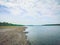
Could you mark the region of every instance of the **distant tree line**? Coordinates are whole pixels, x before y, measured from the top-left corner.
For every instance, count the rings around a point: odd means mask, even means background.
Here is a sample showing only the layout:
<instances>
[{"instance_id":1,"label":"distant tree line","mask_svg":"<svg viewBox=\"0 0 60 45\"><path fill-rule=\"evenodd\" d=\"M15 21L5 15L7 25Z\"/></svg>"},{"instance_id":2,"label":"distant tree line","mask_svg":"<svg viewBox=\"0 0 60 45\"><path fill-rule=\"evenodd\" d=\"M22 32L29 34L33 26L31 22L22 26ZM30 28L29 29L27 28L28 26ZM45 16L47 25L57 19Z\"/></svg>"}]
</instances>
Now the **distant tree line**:
<instances>
[{"instance_id":1,"label":"distant tree line","mask_svg":"<svg viewBox=\"0 0 60 45\"><path fill-rule=\"evenodd\" d=\"M24 26L19 24L14 24L6 22L0 22L0 26Z\"/></svg>"},{"instance_id":2,"label":"distant tree line","mask_svg":"<svg viewBox=\"0 0 60 45\"><path fill-rule=\"evenodd\" d=\"M44 24L46 25L41 25L44 26L60 26L60 24Z\"/></svg>"}]
</instances>

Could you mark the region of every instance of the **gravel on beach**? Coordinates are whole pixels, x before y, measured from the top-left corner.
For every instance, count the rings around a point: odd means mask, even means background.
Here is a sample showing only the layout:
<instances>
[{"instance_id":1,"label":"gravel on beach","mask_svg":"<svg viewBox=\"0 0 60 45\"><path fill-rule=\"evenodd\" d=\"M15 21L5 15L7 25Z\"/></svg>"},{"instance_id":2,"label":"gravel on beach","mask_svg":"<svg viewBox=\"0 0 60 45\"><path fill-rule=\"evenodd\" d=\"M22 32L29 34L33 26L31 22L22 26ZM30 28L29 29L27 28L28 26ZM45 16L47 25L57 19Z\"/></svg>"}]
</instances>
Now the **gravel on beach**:
<instances>
[{"instance_id":1,"label":"gravel on beach","mask_svg":"<svg viewBox=\"0 0 60 45\"><path fill-rule=\"evenodd\" d=\"M14 27L10 28L12 27L6 28L4 28L0 29L0 45L29 45L29 44L27 40L27 36L24 34L26 33L22 31L25 31L26 27L21 27L17 26L19 27Z\"/></svg>"}]
</instances>

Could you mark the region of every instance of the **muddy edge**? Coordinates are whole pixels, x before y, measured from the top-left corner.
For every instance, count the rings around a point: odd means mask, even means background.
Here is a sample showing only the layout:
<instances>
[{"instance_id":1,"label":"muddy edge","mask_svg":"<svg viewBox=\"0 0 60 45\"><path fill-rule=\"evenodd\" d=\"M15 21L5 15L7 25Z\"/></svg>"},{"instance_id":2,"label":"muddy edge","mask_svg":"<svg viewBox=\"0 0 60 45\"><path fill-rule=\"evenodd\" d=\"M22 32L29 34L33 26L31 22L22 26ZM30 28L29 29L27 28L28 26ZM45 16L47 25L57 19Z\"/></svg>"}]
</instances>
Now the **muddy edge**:
<instances>
[{"instance_id":1,"label":"muddy edge","mask_svg":"<svg viewBox=\"0 0 60 45\"><path fill-rule=\"evenodd\" d=\"M1 27L0 25L0 45L31 45L28 43L30 43L27 39L26 32L24 32L27 28L28 27L20 26L3 26Z\"/></svg>"}]
</instances>

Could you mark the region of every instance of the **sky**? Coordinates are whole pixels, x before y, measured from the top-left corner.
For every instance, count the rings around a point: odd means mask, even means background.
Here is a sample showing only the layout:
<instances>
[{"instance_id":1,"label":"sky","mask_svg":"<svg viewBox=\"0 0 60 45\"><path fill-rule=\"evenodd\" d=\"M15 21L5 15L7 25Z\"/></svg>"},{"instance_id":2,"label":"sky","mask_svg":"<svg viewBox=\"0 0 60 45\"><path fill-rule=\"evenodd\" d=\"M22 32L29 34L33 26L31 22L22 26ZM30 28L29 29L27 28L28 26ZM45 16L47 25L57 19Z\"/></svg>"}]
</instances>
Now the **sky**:
<instances>
[{"instance_id":1,"label":"sky","mask_svg":"<svg viewBox=\"0 0 60 45\"><path fill-rule=\"evenodd\" d=\"M60 24L60 0L0 0L0 22L6 22L19 24L30 25L35 25L48 24L57 24L55 23Z\"/></svg>"}]
</instances>

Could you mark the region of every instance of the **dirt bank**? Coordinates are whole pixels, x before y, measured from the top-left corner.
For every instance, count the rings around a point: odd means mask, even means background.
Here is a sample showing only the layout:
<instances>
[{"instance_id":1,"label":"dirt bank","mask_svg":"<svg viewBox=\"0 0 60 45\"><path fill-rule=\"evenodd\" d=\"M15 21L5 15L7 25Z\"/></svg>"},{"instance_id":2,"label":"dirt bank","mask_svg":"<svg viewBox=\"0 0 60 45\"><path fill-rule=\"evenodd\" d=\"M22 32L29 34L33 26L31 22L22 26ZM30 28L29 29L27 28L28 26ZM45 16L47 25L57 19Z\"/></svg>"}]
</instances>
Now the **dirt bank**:
<instances>
[{"instance_id":1,"label":"dirt bank","mask_svg":"<svg viewBox=\"0 0 60 45\"><path fill-rule=\"evenodd\" d=\"M26 27L20 26L7 26L9 27L5 26L7 27L3 26L1 27L0 25L0 45L29 45L27 42L27 35L26 37L24 30L25 32Z\"/></svg>"}]
</instances>

